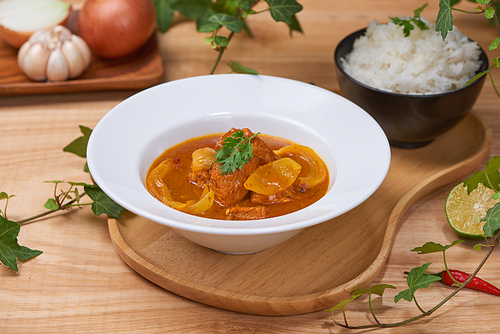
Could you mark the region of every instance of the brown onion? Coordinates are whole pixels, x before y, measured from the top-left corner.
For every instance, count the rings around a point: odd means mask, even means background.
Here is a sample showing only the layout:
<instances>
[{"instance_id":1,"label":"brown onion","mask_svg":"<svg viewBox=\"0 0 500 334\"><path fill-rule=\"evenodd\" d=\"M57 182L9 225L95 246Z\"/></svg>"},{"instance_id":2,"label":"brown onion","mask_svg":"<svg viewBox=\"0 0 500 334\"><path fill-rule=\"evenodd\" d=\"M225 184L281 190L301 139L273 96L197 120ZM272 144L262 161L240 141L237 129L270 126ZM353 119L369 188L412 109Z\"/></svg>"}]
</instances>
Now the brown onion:
<instances>
[{"instance_id":1,"label":"brown onion","mask_svg":"<svg viewBox=\"0 0 500 334\"><path fill-rule=\"evenodd\" d=\"M156 12L152 0L88 0L81 9L78 20L78 26L80 35L87 43L93 52L97 55L104 58L117 58L125 56L137 50L146 43L154 31L156 26Z\"/></svg>"}]
</instances>

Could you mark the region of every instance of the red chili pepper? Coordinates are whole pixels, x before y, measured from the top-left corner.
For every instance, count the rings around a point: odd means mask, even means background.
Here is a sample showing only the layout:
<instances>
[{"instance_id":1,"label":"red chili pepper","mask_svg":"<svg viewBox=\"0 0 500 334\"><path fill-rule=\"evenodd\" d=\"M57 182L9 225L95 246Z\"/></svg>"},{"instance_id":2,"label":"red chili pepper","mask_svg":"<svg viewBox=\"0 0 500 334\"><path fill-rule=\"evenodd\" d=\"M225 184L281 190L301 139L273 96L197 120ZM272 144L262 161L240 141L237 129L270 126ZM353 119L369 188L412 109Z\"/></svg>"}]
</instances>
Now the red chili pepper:
<instances>
[{"instance_id":1,"label":"red chili pepper","mask_svg":"<svg viewBox=\"0 0 500 334\"><path fill-rule=\"evenodd\" d=\"M493 285L475 276L465 287L468 288L495 295L500 296L500 289ZM462 283L469 279L471 275L467 273L461 271L455 270L449 270L451 274L456 281ZM450 286L456 286L456 284L448 274L446 270L438 274L441 278L443 283Z\"/></svg>"}]
</instances>

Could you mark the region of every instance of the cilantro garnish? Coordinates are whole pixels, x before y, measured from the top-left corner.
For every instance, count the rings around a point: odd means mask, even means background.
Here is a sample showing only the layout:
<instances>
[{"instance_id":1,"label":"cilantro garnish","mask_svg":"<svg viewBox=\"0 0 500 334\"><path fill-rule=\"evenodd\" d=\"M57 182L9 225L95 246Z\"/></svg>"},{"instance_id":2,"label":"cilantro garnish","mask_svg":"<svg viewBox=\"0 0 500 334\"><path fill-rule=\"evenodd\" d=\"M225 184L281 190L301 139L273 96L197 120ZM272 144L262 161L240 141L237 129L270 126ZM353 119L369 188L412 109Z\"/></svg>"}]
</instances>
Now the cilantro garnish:
<instances>
[{"instance_id":1,"label":"cilantro garnish","mask_svg":"<svg viewBox=\"0 0 500 334\"><path fill-rule=\"evenodd\" d=\"M414 16L407 19L395 18L390 18L393 23L395 24L403 27L403 32L405 37L409 36L411 31L416 27L413 26L416 26L422 30L426 30L429 28L428 27L424 21L422 21L420 15L424 9L429 5L426 3L421 7L415 10L414 12Z\"/></svg>"},{"instance_id":2,"label":"cilantro garnish","mask_svg":"<svg viewBox=\"0 0 500 334\"><path fill-rule=\"evenodd\" d=\"M241 169L253 156L253 147L251 144L251 140L259 134L257 133L250 137L245 137L243 130L237 130L232 135L225 138L221 149L217 151L215 157L216 161L220 164L219 168L223 175L234 172L237 169Z\"/></svg>"}]
</instances>

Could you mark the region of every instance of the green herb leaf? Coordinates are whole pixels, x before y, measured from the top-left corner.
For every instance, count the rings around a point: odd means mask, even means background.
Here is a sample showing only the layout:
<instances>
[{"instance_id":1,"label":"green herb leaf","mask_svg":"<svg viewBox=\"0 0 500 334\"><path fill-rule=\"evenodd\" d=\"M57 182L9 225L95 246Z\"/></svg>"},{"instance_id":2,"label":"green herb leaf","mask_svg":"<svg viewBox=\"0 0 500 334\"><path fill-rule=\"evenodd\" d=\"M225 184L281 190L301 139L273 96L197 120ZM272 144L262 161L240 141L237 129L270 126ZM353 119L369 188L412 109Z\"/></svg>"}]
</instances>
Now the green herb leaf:
<instances>
[{"instance_id":1,"label":"green herb leaf","mask_svg":"<svg viewBox=\"0 0 500 334\"><path fill-rule=\"evenodd\" d=\"M247 74L259 75L259 72L255 70L248 67L242 65L237 62L233 61L231 61L228 65L234 73Z\"/></svg>"},{"instance_id":2,"label":"green herb leaf","mask_svg":"<svg viewBox=\"0 0 500 334\"><path fill-rule=\"evenodd\" d=\"M487 70L484 71L477 74L471 79L467 81L464 85L464 87L472 83L483 76L487 74L491 71L492 67Z\"/></svg>"},{"instance_id":3,"label":"green herb leaf","mask_svg":"<svg viewBox=\"0 0 500 334\"><path fill-rule=\"evenodd\" d=\"M250 8L248 9L242 9L242 18L244 19L251 15L258 13L254 10Z\"/></svg>"},{"instance_id":4,"label":"green herb leaf","mask_svg":"<svg viewBox=\"0 0 500 334\"><path fill-rule=\"evenodd\" d=\"M343 309L351 302L359 298L363 295L366 294L376 294L380 296L382 296L386 289L390 288L391 289L396 289L396 287L388 284L379 284L374 286L369 289L358 289L351 292L351 297L342 301L338 304L331 308L324 311L329 311L331 312L339 309Z\"/></svg>"},{"instance_id":5,"label":"green herb leaf","mask_svg":"<svg viewBox=\"0 0 500 334\"><path fill-rule=\"evenodd\" d=\"M171 6L179 0L152 0L154 4L156 11L156 18L158 26L161 32L165 33L169 28L174 16L174 10Z\"/></svg>"},{"instance_id":6,"label":"green herb leaf","mask_svg":"<svg viewBox=\"0 0 500 334\"><path fill-rule=\"evenodd\" d=\"M171 8L178 11L182 14L190 18L195 19L202 19L206 15L206 11L212 6L212 0L182 0L171 5Z\"/></svg>"},{"instance_id":7,"label":"green herb leaf","mask_svg":"<svg viewBox=\"0 0 500 334\"><path fill-rule=\"evenodd\" d=\"M485 13L484 14L487 19L492 19L494 17L495 13L495 9L491 7L488 7L485 11Z\"/></svg>"},{"instance_id":8,"label":"green herb leaf","mask_svg":"<svg viewBox=\"0 0 500 334\"><path fill-rule=\"evenodd\" d=\"M440 0L439 7L440 7L435 24L435 30L441 32L442 39L445 40L448 32L453 30L453 17L450 0Z\"/></svg>"},{"instance_id":9,"label":"green herb leaf","mask_svg":"<svg viewBox=\"0 0 500 334\"><path fill-rule=\"evenodd\" d=\"M439 276L435 275L427 274L425 272L431 263L427 263L419 267L413 268L408 275L407 280L407 284L409 288L399 293L395 296L394 301L396 304L400 299L404 299L410 302L414 299L414 293L419 289L426 288L433 282L441 280Z\"/></svg>"},{"instance_id":10,"label":"green herb leaf","mask_svg":"<svg viewBox=\"0 0 500 334\"><path fill-rule=\"evenodd\" d=\"M118 219L122 219L121 212L125 211L127 210L115 202L97 186L93 185L85 185L84 189L87 195L94 201L91 208L94 214L98 216L104 213L110 217Z\"/></svg>"},{"instance_id":11,"label":"green herb leaf","mask_svg":"<svg viewBox=\"0 0 500 334\"><path fill-rule=\"evenodd\" d=\"M403 33L405 37L408 37L413 29L414 29L414 25L408 20L404 20L400 18L396 17L394 18L390 18L391 21L395 24L403 27Z\"/></svg>"},{"instance_id":12,"label":"green herb leaf","mask_svg":"<svg viewBox=\"0 0 500 334\"><path fill-rule=\"evenodd\" d=\"M492 1L490 0L475 0L475 1L484 5L488 4L488 3Z\"/></svg>"},{"instance_id":13,"label":"green herb leaf","mask_svg":"<svg viewBox=\"0 0 500 334\"><path fill-rule=\"evenodd\" d=\"M395 24L403 27L403 33L405 37L409 36L412 30L414 30L415 26L415 25L420 28L419 29L423 30L427 30L429 28L428 27L424 21L422 21L420 15L423 11L428 5L427 3L421 7L415 10L414 11L414 16L407 19L397 18L399 17L391 18L389 19Z\"/></svg>"},{"instance_id":14,"label":"green herb leaf","mask_svg":"<svg viewBox=\"0 0 500 334\"><path fill-rule=\"evenodd\" d=\"M410 251L415 251L419 254L425 254L437 252L443 252L445 251L456 244L464 242L464 240L454 240L451 245L446 245L444 246L438 243L432 242L426 242L423 246L414 248Z\"/></svg>"},{"instance_id":15,"label":"green herb leaf","mask_svg":"<svg viewBox=\"0 0 500 334\"><path fill-rule=\"evenodd\" d=\"M302 33L302 29L298 20L295 14L291 16L291 22L289 25L290 31L290 35L292 35L292 32L295 31Z\"/></svg>"},{"instance_id":16,"label":"green herb leaf","mask_svg":"<svg viewBox=\"0 0 500 334\"><path fill-rule=\"evenodd\" d=\"M496 57L492 59L493 62L495 67L500 68L500 57Z\"/></svg>"},{"instance_id":17,"label":"green herb leaf","mask_svg":"<svg viewBox=\"0 0 500 334\"><path fill-rule=\"evenodd\" d=\"M86 153L88 141L92 132L93 131L89 128L84 126L79 125L80 129L83 135L75 140L65 147L64 146L63 151L73 153L81 157L86 158Z\"/></svg>"},{"instance_id":18,"label":"green herb leaf","mask_svg":"<svg viewBox=\"0 0 500 334\"><path fill-rule=\"evenodd\" d=\"M54 198L49 198L44 205L44 207L48 209L53 211L57 211L59 208L59 207Z\"/></svg>"},{"instance_id":19,"label":"green herb leaf","mask_svg":"<svg viewBox=\"0 0 500 334\"><path fill-rule=\"evenodd\" d=\"M464 185L467 186L467 191L469 195L472 191L472 190L476 189L479 183L483 183L487 187L497 192L500 191L499 187L500 181L500 175L499 171L500 165L500 156L494 156L486 165L484 170L475 173L464 181Z\"/></svg>"},{"instance_id":20,"label":"green herb leaf","mask_svg":"<svg viewBox=\"0 0 500 334\"><path fill-rule=\"evenodd\" d=\"M485 217L481 220L486 222L483 228L484 233L489 237L493 237L500 229L500 204L498 203L488 210L485 216Z\"/></svg>"},{"instance_id":21,"label":"green herb leaf","mask_svg":"<svg viewBox=\"0 0 500 334\"><path fill-rule=\"evenodd\" d=\"M473 249L477 251L480 251L482 248L483 247L489 248L490 246L491 245L481 244L477 244L473 246Z\"/></svg>"},{"instance_id":22,"label":"green herb leaf","mask_svg":"<svg viewBox=\"0 0 500 334\"><path fill-rule=\"evenodd\" d=\"M292 16L302 10L303 6L298 3L294 0L264 0L268 3L272 18L277 22L284 22L291 26L292 23Z\"/></svg>"},{"instance_id":23,"label":"green herb leaf","mask_svg":"<svg viewBox=\"0 0 500 334\"><path fill-rule=\"evenodd\" d=\"M359 298L363 295L363 293L359 294L355 294L351 293L351 297L342 301L331 308L324 311L327 311L332 312L336 310L343 309L351 302Z\"/></svg>"},{"instance_id":24,"label":"green herb leaf","mask_svg":"<svg viewBox=\"0 0 500 334\"><path fill-rule=\"evenodd\" d=\"M391 289L396 289L396 287L388 284L377 284L379 285L375 285L368 289L361 289L355 290L351 292L351 295L355 295L372 294L376 294L382 297L386 289L390 288Z\"/></svg>"},{"instance_id":25,"label":"green herb leaf","mask_svg":"<svg viewBox=\"0 0 500 334\"><path fill-rule=\"evenodd\" d=\"M229 39L223 36L215 36L213 40L216 45L222 47L227 47L229 43Z\"/></svg>"},{"instance_id":26,"label":"green herb leaf","mask_svg":"<svg viewBox=\"0 0 500 334\"><path fill-rule=\"evenodd\" d=\"M15 271L18 271L17 260L22 261L29 259L42 254L42 252L37 250L33 250L27 247L19 246L17 238L21 227L18 223L8 220L1 216L0 217L0 262Z\"/></svg>"},{"instance_id":27,"label":"green herb leaf","mask_svg":"<svg viewBox=\"0 0 500 334\"><path fill-rule=\"evenodd\" d=\"M498 38L495 38L488 48L488 50L495 50L500 44L500 37L496 37Z\"/></svg>"},{"instance_id":28,"label":"green herb leaf","mask_svg":"<svg viewBox=\"0 0 500 334\"><path fill-rule=\"evenodd\" d=\"M240 19L234 16L225 14L218 13L213 15L206 20L210 23L215 23L218 25L226 27L229 30L236 33L240 33L243 26L243 21Z\"/></svg>"},{"instance_id":29,"label":"green herb leaf","mask_svg":"<svg viewBox=\"0 0 500 334\"><path fill-rule=\"evenodd\" d=\"M370 288L370 293L372 293L382 296L386 289L397 289L396 287L388 284L379 284Z\"/></svg>"},{"instance_id":30,"label":"green herb leaf","mask_svg":"<svg viewBox=\"0 0 500 334\"><path fill-rule=\"evenodd\" d=\"M221 149L217 151L215 157L216 161L220 164L219 168L223 175L234 172L237 169L241 169L253 156L253 147L250 141L260 133L257 133L248 138L245 137L243 130L236 130L231 136L227 136L224 140Z\"/></svg>"}]
</instances>

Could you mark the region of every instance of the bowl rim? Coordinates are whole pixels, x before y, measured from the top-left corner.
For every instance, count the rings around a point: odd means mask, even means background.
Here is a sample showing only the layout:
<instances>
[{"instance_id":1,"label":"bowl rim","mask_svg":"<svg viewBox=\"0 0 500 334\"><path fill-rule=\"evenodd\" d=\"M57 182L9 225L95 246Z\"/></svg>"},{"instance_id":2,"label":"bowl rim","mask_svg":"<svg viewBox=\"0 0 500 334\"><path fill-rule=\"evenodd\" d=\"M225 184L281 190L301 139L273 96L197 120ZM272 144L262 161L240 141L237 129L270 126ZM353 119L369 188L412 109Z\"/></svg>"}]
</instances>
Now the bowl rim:
<instances>
[{"instance_id":1,"label":"bowl rim","mask_svg":"<svg viewBox=\"0 0 500 334\"><path fill-rule=\"evenodd\" d=\"M313 85L290 79L261 75L257 76L244 74L217 74L192 77L176 80L157 85L142 91L126 99L110 110L98 123L94 129L88 143L87 158L89 169L95 181L108 196L129 211L151 220L177 229L207 234L222 235L255 235L279 233L300 229L323 222L345 213L360 204L372 195L380 186L388 173L391 157L390 145L382 129L372 117L357 105L335 93ZM101 139L105 137L104 133L109 130L107 126L117 120L117 115L127 109L128 104L135 105L139 99L176 85L189 85L190 81L200 81L204 84L205 80L212 80L214 83L228 81L228 84L238 80L258 85L262 82L281 87L285 84L303 87L331 100L342 101L342 105L349 105L357 116L361 116L363 124L368 124L374 136L376 152L380 154L380 161L377 161L376 173L377 179L371 184L363 189L361 201L352 202L350 206L346 206L343 212L335 216L331 216L323 214L318 217L274 226L273 221L285 221L301 210L287 215L259 220L235 221L241 223L242 227L213 227L211 223L219 220L193 216L175 210L158 201L148 194L157 204L161 205L162 210L173 213L174 217L194 217L204 223L199 225L188 223L180 219L174 220L168 217L159 217L158 215L125 201L116 193L116 189L121 189L114 185L110 187L113 182L105 182L96 168L101 168L105 163L98 160L104 156L96 153L102 146ZM265 221L267 226L253 227L244 227L244 223L252 223ZM122 118L119 123L124 123ZM226 223L229 221L220 221Z\"/></svg>"},{"instance_id":2,"label":"bowl rim","mask_svg":"<svg viewBox=\"0 0 500 334\"><path fill-rule=\"evenodd\" d=\"M349 52L352 50L352 46L355 40L366 32L367 26L350 34L343 38L337 45L334 52L334 60L337 70L350 80L363 87L378 93L390 95L398 97L406 97L418 99L425 99L438 97L455 93L468 89L478 84L485 79L486 75L482 76L470 84L454 90L438 93L412 94L397 93L376 88L361 82L346 73L341 64L340 61L345 55L339 56L340 48L348 45L348 41L352 38L352 43L349 45L351 48ZM480 50L480 60L482 62L479 68L475 73L476 75L479 73L487 70L489 66L489 60L486 53L481 46L476 42ZM475 42L475 41L467 37L470 41Z\"/></svg>"}]
</instances>

